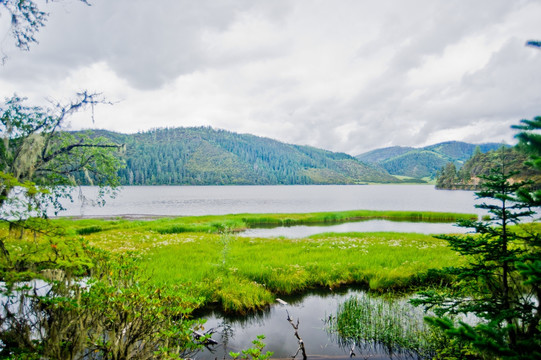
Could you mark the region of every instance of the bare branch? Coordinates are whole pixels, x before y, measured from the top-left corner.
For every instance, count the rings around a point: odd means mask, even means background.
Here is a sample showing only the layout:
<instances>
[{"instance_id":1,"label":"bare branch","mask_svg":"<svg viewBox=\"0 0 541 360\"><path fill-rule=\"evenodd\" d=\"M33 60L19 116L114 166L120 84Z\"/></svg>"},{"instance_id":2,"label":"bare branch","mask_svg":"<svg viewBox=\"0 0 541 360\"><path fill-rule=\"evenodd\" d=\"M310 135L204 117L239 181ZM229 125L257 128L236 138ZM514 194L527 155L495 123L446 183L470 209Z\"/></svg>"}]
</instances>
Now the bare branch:
<instances>
[{"instance_id":1,"label":"bare branch","mask_svg":"<svg viewBox=\"0 0 541 360\"><path fill-rule=\"evenodd\" d=\"M36 36L40 29L44 27L49 15L48 13L40 9L36 1L32 0L0 0L0 6L2 7L8 12L11 19L10 31L12 36L15 40L15 46L24 51L29 51L31 44L38 43ZM89 6L92 5L86 0L78 0ZM46 2L52 2L56 0L47 0ZM5 56L3 60L5 63Z\"/></svg>"},{"instance_id":2,"label":"bare branch","mask_svg":"<svg viewBox=\"0 0 541 360\"><path fill-rule=\"evenodd\" d=\"M295 324L290 316L288 311L286 309L287 316L287 320L291 325L295 331L294 334L297 339L299 346L299 347L296 352L292 357L293 359L298 355L299 351L302 351L303 360L307 360L307 356L303 340L298 333L298 329L300 321L300 319L297 319L297 323Z\"/></svg>"}]
</instances>

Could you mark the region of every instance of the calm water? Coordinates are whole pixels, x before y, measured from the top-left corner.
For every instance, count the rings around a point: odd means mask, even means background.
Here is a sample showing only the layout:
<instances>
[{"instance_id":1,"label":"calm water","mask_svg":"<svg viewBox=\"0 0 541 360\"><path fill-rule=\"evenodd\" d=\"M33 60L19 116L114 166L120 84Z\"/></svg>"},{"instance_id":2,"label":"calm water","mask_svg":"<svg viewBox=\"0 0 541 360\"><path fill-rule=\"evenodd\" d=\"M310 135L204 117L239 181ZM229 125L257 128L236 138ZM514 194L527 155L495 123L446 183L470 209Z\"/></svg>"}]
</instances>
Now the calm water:
<instances>
[{"instance_id":1,"label":"calm water","mask_svg":"<svg viewBox=\"0 0 541 360\"><path fill-rule=\"evenodd\" d=\"M281 298L289 304L285 305L276 304L266 311L248 317L229 317L219 313L213 313L206 316L205 330L215 329L216 333L211 337L219 343L207 349L194 356L194 359L203 359L208 360L230 358L227 354L231 351L236 352L252 347L252 341L257 335L264 334L266 338L262 341L266 344L264 351L274 351L273 359L281 359L291 358L298 348L298 344L294 334L294 330L287 320L288 312L295 324L299 319L299 326L298 333L304 342L307 353L309 359L349 359L351 343L345 344L334 335L329 332L326 322L330 315L336 315L338 305L351 296L365 296L362 290L350 289L336 292L328 291L322 291L298 297L292 296ZM355 352L356 358L365 359L416 359L412 354L394 354L391 358L380 345L370 344L356 344ZM303 359L299 352L298 359Z\"/></svg>"},{"instance_id":2,"label":"calm water","mask_svg":"<svg viewBox=\"0 0 541 360\"><path fill-rule=\"evenodd\" d=\"M412 222L402 222L382 220L368 220L366 221L350 222L336 225L316 226L298 226L266 228L256 228L250 229L238 234L239 236L252 237L273 237L302 238L317 234L328 232L342 233L353 232L402 232L411 233L434 234L465 233L470 229L457 227L454 223L434 223Z\"/></svg>"},{"instance_id":3,"label":"calm water","mask_svg":"<svg viewBox=\"0 0 541 360\"><path fill-rule=\"evenodd\" d=\"M431 185L317 185L311 186L288 186L150 186L124 187L116 198L108 201L104 207L95 207L77 200L73 203L67 204L68 210L60 214L66 216L82 216L161 215L218 215L236 213L294 213L351 210L403 210L434 211L474 213L474 192L437 190ZM96 193L96 188L84 187L82 192L89 197Z\"/></svg>"}]
</instances>

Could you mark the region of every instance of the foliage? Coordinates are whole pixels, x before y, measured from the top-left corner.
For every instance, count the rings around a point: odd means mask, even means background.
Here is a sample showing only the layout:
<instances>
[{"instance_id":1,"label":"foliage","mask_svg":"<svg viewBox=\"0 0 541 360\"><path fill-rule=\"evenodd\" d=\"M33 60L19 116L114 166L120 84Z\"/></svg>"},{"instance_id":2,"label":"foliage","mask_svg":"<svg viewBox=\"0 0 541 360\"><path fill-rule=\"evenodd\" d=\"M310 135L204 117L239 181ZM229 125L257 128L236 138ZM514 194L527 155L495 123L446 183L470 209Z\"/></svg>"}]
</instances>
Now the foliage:
<instances>
[{"instance_id":1,"label":"foliage","mask_svg":"<svg viewBox=\"0 0 541 360\"><path fill-rule=\"evenodd\" d=\"M528 165L541 170L541 134L535 131L541 130L541 115L530 120L526 119L521 120L521 125L517 125L513 126L514 129L521 130L515 137L519 140L518 148L528 154L532 158Z\"/></svg>"},{"instance_id":2,"label":"foliage","mask_svg":"<svg viewBox=\"0 0 541 360\"><path fill-rule=\"evenodd\" d=\"M60 131L68 118L76 112L103 102L99 95L84 92L77 95L76 99L67 105L57 104L51 108L46 108L25 105L25 99L15 95L0 106L0 131L2 138L0 145L0 217L3 221L23 220L33 216L47 217L49 211L59 212L62 208L60 198L70 197L71 187L77 184L75 176L85 177L87 181L100 186L99 198L102 202L105 195L119 185L116 170L123 165L117 153L121 146L99 137L92 137L85 133L69 133Z\"/></svg>"},{"instance_id":3,"label":"foliage","mask_svg":"<svg viewBox=\"0 0 541 360\"><path fill-rule=\"evenodd\" d=\"M274 353L268 351L264 353L262 352L265 345L262 341L266 337L263 335L258 335L255 340L252 341L255 347L244 350L241 350L241 353L235 352L230 352L229 354L234 360L241 359L250 360L248 359L257 360L265 360L270 358Z\"/></svg>"},{"instance_id":4,"label":"foliage","mask_svg":"<svg viewBox=\"0 0 541 360\"><path fill-rule=\"evenodd\" d=\"M528 160L527 155L515 148L503 148L485 153L478 153L471 157L458 171L453 163L447 163L445 167L440 170L436 183L436 187L440 189L477 189L480 184L481 177L490 175L491 170L498 165L499 159L505 152L508 171L518 172L513 177L513 181L518 180L524 180L528 179L534 181L535 184L541 183L541 173L533 169L524 163Z\"/></svg>"},{"instance_id":5,"label":"foliage","mask_svg":"<svg viewBox=\"0 0 541 360\"><path fill-rule=\"evenodd\" d=\"M119 171L118 175L123 185L217 185L250 184L266 185L271 184L351 184L371 182L398 182L398 180L384 172L362 163L347 154L331 152L306 146L290 145L266 138L203 127L197 128L183 128L157 129L132 135L119 134L103 131L97 133L113 141L126 143L126 168Z\"/></svg>"},{"instance_id":6,"label":"foliage","mask_svg":"<svg viewBox=\"0 0 541 360\"><path fill-rule=\"evenodd\" d=\"M436 182L436 189L451 189L455 186L458 181L458 176L455 164L449 161L441 170L438 175Z\"/></svg>"},{"instance_id":7,"label":"foliage","mask_svg":"<svg viewBox=\"0 0 541 360\"><path fill-rule=\"evenodd\" d=\"M0 318L3 330L0 334L0 357L72 359L164 359L188 355L199 346L192 340L192 329L198 325L186 317L191 311L182 298L135 278L135 258L128 254L112 256L104 252L87 249L88 254L93 257L96 264L91 277L86 279L69 278L69 272L59 271L55 279L46 276L47 281L33 281L25 283L10 283L2 292L2 310Z\"/></svg>"},{"instance_id":8,"label":"foliage","mask_svg":"<svg viewBox=\"0 0 541 360\"><path fill-rule=\"evenodd\" d=\"M509 168L509 151L499 151L498 163L488 176L483 176L482 190L476 193L479 198L491 200L476 207L488 210L490 217L488 221L460 220L459 225L475 229L475 234L438 237L448 241L451 248L466 257L468 264L461 267L451 267L447 271L457 277L457 285L449 294L441 294L434 292L425 292L414 302L433 309L438 315L451 314L474 314L481 321L476 326L462 322L457 326L444 319L431 321L444 329L447 333L471 344L482 354L493 357L515 359L537 358L541 355L540 326L541 311L539 302L541 293L541 284L537 281L536 272L540 251L540 237L535 227L510 227L526 219L530 219L534 212L530 210L530 205L515 194L529 186L528 182L511 181L518 174ZM524 281L524 276L529 276L528 281Z\"/></svg>"},{"instance_id":9,"label":"foliage","mask_svg":"<svg viewBox=\"0 0 541 360\"><path fill-rule=\"evenodd\" d=\"M334 288L350 284L360 284L377 292L407 290L430 284L445 283L448 278L428 269L437 269L461 262L455 253L448 249L443 241L421 234L371 233L326 234L303 239L286 239L282 238L256 239L230 235L225 242L222 234L197 233L159 234L137 228L119 227L114 229L87 235L85 239L96 246L121 252L130 250L143 253L140 266L141 274L157 286L171 286L175 284L184 284L177 290L196 303L218 303L225 311L240 312L265 308L278 294L298 292L317 287Z\"/></svg>"}]
</instances>

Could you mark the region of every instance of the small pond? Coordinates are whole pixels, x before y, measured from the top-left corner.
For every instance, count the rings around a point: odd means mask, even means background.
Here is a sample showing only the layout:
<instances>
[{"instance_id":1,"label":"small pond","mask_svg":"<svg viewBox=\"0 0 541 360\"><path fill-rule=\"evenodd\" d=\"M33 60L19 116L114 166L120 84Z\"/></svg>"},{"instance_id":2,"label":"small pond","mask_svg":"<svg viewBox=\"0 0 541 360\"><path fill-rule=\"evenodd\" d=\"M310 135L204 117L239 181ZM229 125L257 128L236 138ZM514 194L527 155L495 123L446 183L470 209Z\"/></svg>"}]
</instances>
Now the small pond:
<instances>
[{"instance_id":1,"label":"small pond","mask_svg":"<svg viewBox=\"0 0 541 360\"><path fill-rule=\"evenodd\" d=\"M411 233L434 234L464 233L472 229L458 227L455 223L439 223L417 222L394 221L384 220L367 220L365 221L349 222L340 224L328 225L312 225L286 226L267 228L252 228L238 234L239 236L252 237L264 237L262 238L275 237L300 238L327 232L343 233L352 232L400 232Z\"/></svg>"},{"instance_id":2,"label":"small pond","mask_svg":"<svg viewBox=\"0 0 541 360\"><path fill-rule=\"evenodd\" d=\"M285 296L280 298L288 303L284 305L277 303L265 311L245 316L229 316L219 312L212 312L203 317L208 320L204 326L206 331L214 329L213 340L218 341L217 345L211 346L194 356L194 359L229 359L229 351L237 352L253 347L252 342L257 336L262 334L266 337L263 341L266 345L263 351L274 351L273 359L290 358L295 354L299 346L295 337L293 328L287 319L289 313L295 324L299 319L298 333L304 341L308 359L350 359L350 351L353 344L342 340L336 335L330 332L327 324L330 316L335 315L340 304L352 296L364 296L364 291L350 288L333 292L329 290L315 292L302 296ZM404 353L396 353L389 355L383 346L375 344L356 344L354 351L357 359L416 359L415 355ZM296 359L302 359L300 351Z\"/></svg>"}]
</instances>

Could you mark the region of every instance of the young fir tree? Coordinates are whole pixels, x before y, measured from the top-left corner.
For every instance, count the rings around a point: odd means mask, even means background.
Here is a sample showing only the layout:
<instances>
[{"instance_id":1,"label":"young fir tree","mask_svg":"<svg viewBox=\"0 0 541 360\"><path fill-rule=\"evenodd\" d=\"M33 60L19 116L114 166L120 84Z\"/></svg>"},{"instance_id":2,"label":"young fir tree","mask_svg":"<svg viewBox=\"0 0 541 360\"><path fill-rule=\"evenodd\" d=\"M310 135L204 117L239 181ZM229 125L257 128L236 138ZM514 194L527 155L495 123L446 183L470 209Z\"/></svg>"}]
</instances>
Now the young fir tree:
<instances>
[{"instance_id":1,"label":"young fir tree","mask_svg":"<svg viewBox=\"0 0 541 360\"><path fill-rule=\"evenodd\" d=\"M448 241L451 248L464 256L466 264L446 269L447 272L456 276L455 286L445 294L433 292L424 292L413 302L434 310L440 318L426 318L429 322L445 329L450 336L457 337L477 349L482 357L508 359L541 359L541 330L539 324L541 311L539 303L540 295L540 283L534 278L540 274L536 273L541 246L539 235L529 227L512 227L526 219L530 220L534 213L517 193L529 186L528 182L514 182L511 178L517 173L506 170L510 165L504 151L498 151L498 164L489 175L483 177L482 190L476 193L479 199L488 199L476 207L487 210L489 218L484 221L464 220L459 222L460 226L474 229L474 233L459 235L445 235L439 237ZM480 321L476 326L462 322L457 325L442 315L474 314Z\"/></svg>"}]
</instances>

